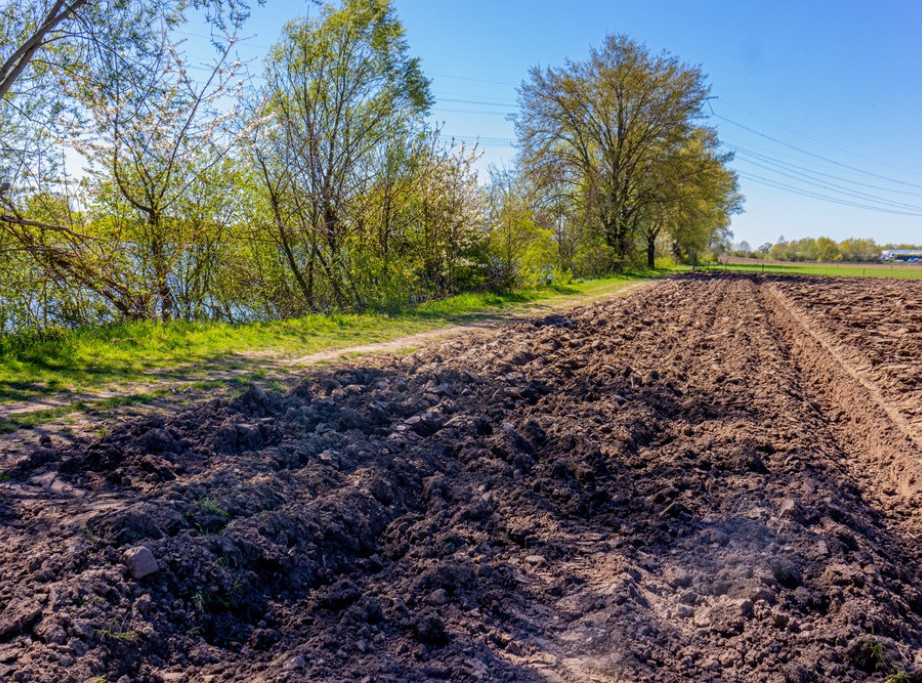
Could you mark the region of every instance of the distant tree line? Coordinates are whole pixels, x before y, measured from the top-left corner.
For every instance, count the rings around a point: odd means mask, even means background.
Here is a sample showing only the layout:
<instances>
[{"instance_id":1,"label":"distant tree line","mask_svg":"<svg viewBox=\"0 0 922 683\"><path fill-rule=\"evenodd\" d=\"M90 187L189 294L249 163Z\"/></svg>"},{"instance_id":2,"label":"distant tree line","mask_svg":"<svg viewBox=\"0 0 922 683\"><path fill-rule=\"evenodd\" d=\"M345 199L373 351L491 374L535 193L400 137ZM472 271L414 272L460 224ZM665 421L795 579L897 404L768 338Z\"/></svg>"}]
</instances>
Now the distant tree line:
<instances>
[{"instance_id":1,"label":"distant tree line","mask_svg":"<svg viewBox=\"0 0 922 683\"><path fill-rule=\"evenodd\" d=\"M151 0L135 3L112 0L17 0L0 5L0 333L59 325L76 326L124 320L219 319L233 322L288 317L310 312L392 307L472 289L507 289L655 265L660 256L694 261L708 249L727 242L730 216L742 207L736 179L702 110L709 91L701 71L621 36L609 37L587 60L529 73L520 90L521 110L515 121L522 151L514 168L493 170L485 183L475 173L478 150L446 140L427 118L434 97L389 0L342 0L288 23L269 54L258 85L234 55L236 39L251 8L242 0ZM207 14L212 30L213 58L206 68L194 63L173 36L191 8ZM66 159L76 159L86 168L78 177L68 176Z\"/></svg>"},{"instance_id":2,"label":"distant tree line","mask_svg":"<svg viewBox=\"0 0 922 683\"><path fill-rule=\"evenodd\" d=\"M872 262L880 260L882 251L892 249L922 249L918 246L909 244L889 244L879 245L871 238L850 238L839 242L827 237L809 238L787 241L782 237L775 243L766 243L752 250L747 242L742 242L735 245L732 250L733 256L763 259L802 262L825 262L829 263L842 262Z\"/></svg>"}]
</instances>

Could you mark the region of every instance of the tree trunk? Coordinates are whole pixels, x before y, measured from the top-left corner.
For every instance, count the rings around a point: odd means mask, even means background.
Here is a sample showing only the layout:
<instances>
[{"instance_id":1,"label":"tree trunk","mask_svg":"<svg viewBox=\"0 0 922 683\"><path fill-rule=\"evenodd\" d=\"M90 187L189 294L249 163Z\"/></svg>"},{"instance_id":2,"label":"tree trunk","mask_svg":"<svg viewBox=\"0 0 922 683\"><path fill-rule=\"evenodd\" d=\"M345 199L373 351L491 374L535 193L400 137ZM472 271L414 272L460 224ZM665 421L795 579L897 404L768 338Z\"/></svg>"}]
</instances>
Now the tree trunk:
<instances>
[{"instance_id":1,"label":"tree trunk","mask_svg":"<svg viewBox=\"0 0 922 683\"><path fill-rule=\"evenodd\" d=\"M171 288L168 281L169 269L167 261L167 248L162 239L163 235L159 212L153 212L148 215L148 225L151 236L151 254L154 272L154 285L153 289L156 293L157 300L159 304L161 320L165 322L171 320L173 297ZM152 318L155 313L151 310Z\"/></svg>"}]
</instances>

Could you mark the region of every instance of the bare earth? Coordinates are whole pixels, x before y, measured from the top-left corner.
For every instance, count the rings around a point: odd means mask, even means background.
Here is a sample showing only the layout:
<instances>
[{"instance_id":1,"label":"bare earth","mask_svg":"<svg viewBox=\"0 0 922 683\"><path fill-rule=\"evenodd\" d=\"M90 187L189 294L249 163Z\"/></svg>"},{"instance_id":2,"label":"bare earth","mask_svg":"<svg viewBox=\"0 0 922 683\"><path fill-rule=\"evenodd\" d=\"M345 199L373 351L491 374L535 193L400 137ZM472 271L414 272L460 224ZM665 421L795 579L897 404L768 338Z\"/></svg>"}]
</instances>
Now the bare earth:
<instances>
[{"instance_id":1,"label":"bare earth","mask_svg":"<svg viewBox=\"0 0 922 683\"><path fill-rule=\"evenodd\" d=\"M103 438L66 445L55 440L0 454L0 677L25 681L342 681L621 681L795 681L922 680L922 517L922 282L850 279L770 278L700 274L666 280L622 298L433 343L409 357L373 357L313 372L313 379L283 396L254 387L236 401L215 400L176 414L137 417ZM157 571L138 579L144 562L125 558L142 545L156 559Z\"/></svg>"}]
</instances>

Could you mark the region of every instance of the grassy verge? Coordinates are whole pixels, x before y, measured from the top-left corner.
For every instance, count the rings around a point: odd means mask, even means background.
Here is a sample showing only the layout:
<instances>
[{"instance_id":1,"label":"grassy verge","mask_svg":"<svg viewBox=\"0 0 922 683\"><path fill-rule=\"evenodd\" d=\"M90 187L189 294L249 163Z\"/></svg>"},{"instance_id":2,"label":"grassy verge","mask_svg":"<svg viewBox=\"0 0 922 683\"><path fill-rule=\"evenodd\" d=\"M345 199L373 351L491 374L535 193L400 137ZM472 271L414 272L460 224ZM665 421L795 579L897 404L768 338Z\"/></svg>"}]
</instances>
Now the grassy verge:
<instances>
[{"instance_id":1,"label":"grassy verge","mask_svg":"<svg viewBox=\"0 0 922 683\"><path fill-rule=\"evenodd\" d=\"M641 280L665 276L672 271L653 271L633 275L574 283L561 287L519 291L505 294L469 293L443 300L428 302L396 312L303 317L289 320L235 325L219 323L131 323L61 332L51 336L14 339L0 357L0 403L33 402L50 395L73 394L75 399L66 407L56 407L10 418L19 426L30 426L59 417L66 410L86 410L125 398L117 397L83 403L78 395L161 382L188 383L212 381L218 373L232 373L239 381L264 378L271 359L294 358L317 352L386 341L419 332L465 323L527 307L536 303L597 296L615 292ZM138 388L133 394L153 401L162 390Z\"/></svg>"},{"instance_id":2,"label":"grassy verge","mask_svg":"<svg viewBox=\"0 0 922 683\"><path fill-rule=\"evenodd\" d=\"M810 275L840 277L865 277L915 279L922 279L922 268L902 265L878 264L870 264L866 266L848 264L848 265L793 263L789 264L767 263L727 263L713 266L709 269L731 272L800 275Z\"/></svg>"}]
</instances>

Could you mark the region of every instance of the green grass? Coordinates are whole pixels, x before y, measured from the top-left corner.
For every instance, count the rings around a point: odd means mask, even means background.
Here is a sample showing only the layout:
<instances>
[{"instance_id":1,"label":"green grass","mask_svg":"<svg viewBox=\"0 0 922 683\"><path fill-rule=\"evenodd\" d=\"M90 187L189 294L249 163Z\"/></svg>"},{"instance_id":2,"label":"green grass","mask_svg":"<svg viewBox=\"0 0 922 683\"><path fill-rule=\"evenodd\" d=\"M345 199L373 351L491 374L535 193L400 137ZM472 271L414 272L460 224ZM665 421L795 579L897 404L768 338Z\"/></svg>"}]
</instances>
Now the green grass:
<instances>
[{"instance_id":1,"label":"green grass","mask_svg":"<svg viewBox=\"0 0 922 683\"><path fill-rule=\"evenodd\" d=\"M731 272L798 275L809 275L839 277L866 277L912 279L922 279L922 268L902 265L870 264L866 266L848 264L844 265L808 263L775 264L769 263L764 264L754 263L731 263L710 266L710 269Z\"/></svg>"},{"instance_id":2,"label":"green grass","mask_svg":"<svg viewBox=\"0 0 922 683\"><path fill-rule=\"evenodd\" d=\"M665 276L675 271L660 270L619 277L573 283L565 286L503 293L468 293L387 313L338 314L330 316L310 315L295 319L235 325L220 323L174 321L167 323L132 322L115 325L7 337L0 348L0 403L32 401L49 395L74 394L69 404L0 419L0 432L29 427L60 418L70 412L102 411L128 405L149 403L175 390L175 386L198 389L261 380L270 375L273 358L296 358L318 352L384 341L428 330L469 322L537 304L613 293L641 280ZM118 391L135 385L136 392L100 400L81 400L80 392L91 393L106 389ZM235 380L214 382L215 372L233 372ZM166 381L174 386L170 389L142 386Z\"/></svg>"}]
</instances>

